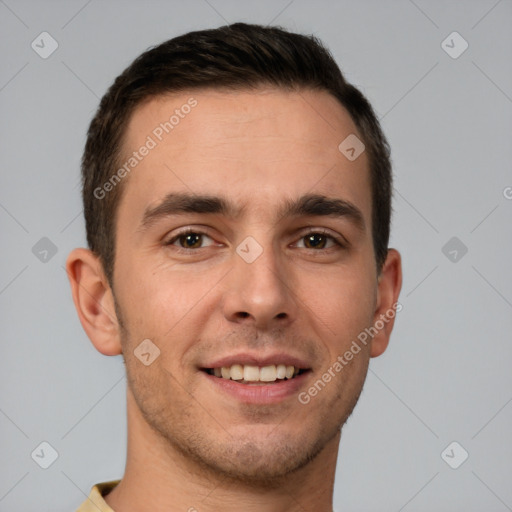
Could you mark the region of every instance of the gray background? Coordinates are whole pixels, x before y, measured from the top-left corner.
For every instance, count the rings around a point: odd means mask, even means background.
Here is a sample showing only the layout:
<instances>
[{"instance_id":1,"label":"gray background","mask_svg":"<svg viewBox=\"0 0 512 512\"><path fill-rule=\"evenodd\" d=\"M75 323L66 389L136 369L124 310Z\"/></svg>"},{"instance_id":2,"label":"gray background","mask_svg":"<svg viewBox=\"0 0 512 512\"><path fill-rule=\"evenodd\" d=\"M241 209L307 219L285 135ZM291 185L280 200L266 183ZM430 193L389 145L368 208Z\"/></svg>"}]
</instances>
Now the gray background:
<instances>
[{"instance_id":1,"label":"gray background","mask_svg":"<svg viewBox=\"0 0 512 512\"><path fill-rule=\"evenodd\" d=\"M0 302L2 334L0 420L1 447L0 510L14 512L72 511L83 501L94 483L122 477L125 459L125 378L121 356L107 358L96 352L79 325L63 264L71 248L85 245L79 186L79 165L87 126L101 97L114 78L144 49L183 32L239 21L277 24L320 37L330 48L348 79L363 90L375 107L392 146L396 179L392 244L402 252L404 269L403 304L388 351L372 362L362 398L343 432L335 490L335 506L341 511L512 511L512 385L512 292L510 219L512 210L512 1L459 1L274 1L197 0L186 2L84 1L30 1L0 0L1 63L0 67L1 151L0 223L2 236ZM45 440L58 452L58 459L47 469L40 468L30 455ZM48 59L41 58L30 45L45 30L60 45ZM457 59L450 57L440 44L455 30L470 44ZM461 445L448 453L452 466L461 460L462 447L470 456L458 469L452 469L440 455L453 440ZM43 236L52 241L58 252L45 254ZM462 43L453 37L446 42L457 53ZM453 236L459 245L441 250Z\"/></svg>"}]
</instances>

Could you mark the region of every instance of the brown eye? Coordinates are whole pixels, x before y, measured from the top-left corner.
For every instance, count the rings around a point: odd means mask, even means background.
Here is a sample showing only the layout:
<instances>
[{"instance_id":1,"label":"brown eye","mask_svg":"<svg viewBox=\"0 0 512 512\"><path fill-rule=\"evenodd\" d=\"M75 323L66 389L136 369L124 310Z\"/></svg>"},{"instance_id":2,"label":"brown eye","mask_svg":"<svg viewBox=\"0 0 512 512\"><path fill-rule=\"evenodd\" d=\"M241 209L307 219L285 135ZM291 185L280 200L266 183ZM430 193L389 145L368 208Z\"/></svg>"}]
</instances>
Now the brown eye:
<instances>
[{"instance_id":1,"label":"brown eye","mask_svg":"<svg viewBox=\"0 0 512 512\"><path fill-rule=\"evenodd\" d=\"M181 235L178 239L182 247L189 249L193 248L197 248L201 246L202 239L202 235L197 233L189 233L187 234Z\"/></svg>"},{"instance_id":2,"label":"brown eye","mask_svg":"<svg viewBox=\"0 0 512 512\"><path fill-rule=\"evenodd\" d=\"M203 233L194 231L187 231L178 234L167 242L166 245L171 246L175 246L179 249L180 248L187 250L199 249L207 246L212 245L213 241L211 238Z\"/></svg>"},{"instance_id":3,"label":"brown eye","mask_svg":"<svg viewBox=\"0 0 512 512\"><path fill-rule=\"evenodd\" d=\"M327 249L338 246L343 248L343 244L337 240L335 236L325 233L321 232L311 232L304 236L300 238L298 243L299 247L309 249L318 250Z\"/></svg>"},{"instance_id":4,"label":"brown eye","mask_svg":"<svg viewBox=\"0 0 512 512\"><path fill-rule=\"evenodd\" d=\"M327 242L327 237L324 235L318 233L314 233L308 235L304 237L305 245L308 248L319 249L325 248L325 246Z\"/></svg>"}]
</instances>

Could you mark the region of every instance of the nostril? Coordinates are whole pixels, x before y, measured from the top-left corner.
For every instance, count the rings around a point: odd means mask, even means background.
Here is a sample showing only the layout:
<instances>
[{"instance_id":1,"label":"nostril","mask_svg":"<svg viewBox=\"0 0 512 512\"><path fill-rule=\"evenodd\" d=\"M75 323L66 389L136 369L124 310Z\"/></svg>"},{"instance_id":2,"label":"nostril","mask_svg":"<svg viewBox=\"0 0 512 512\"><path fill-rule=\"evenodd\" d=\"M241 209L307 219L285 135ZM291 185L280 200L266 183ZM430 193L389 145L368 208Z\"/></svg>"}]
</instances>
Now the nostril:
<instances>
[{"instance_id":1,"label":"nostril","mask_svg":"<svg viewBox=\"0 0 512 512\"><path fill-rule=\"evenodd\" d=\"M249 313L245 312L239 312L238 315L239 316L243 318L246 318L250 316Z\"/></svg>"},{"instance_id":2,"label":"nostril","mask_svg":"<svg viewBox=\"0 0 512 512\"><path fill-rule=\"evenodd\" d=\"M276 315L276 318L286 318L286 313L282 312L284 313L278 313L280 314Z\"/></svg>"}]
</instances>

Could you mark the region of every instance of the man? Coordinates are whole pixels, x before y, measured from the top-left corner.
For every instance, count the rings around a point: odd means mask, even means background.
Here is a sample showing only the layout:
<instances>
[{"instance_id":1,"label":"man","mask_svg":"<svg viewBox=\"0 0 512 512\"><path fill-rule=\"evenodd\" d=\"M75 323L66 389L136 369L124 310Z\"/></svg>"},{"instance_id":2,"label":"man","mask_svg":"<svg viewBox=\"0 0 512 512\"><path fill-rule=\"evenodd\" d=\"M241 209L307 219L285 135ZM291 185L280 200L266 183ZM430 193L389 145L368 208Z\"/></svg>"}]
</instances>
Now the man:
<instances>
[{"instance_id":1,"label":"man","mask_svg":"<svg viewBox=\"0 0 512 512\"><path fill-rule=\"evenodd\" d=\"M79 511L151 512L236 510L330 512L340 433L361 392L370 359L386 350L398 305L402 269L398 251L388 248L392 185L388 146L372 109L360 92L345 81L331 56L316 39L273 28L239 23L229 26L186 34L147 51L119 76L104 97L90 127L82 164L84 208L89 249L76 249L68 256L67 269L80 322L97 350L106 355L123 355L127 373L128 462L122 479L96 485Z\"/></svg>"}]
</instances>

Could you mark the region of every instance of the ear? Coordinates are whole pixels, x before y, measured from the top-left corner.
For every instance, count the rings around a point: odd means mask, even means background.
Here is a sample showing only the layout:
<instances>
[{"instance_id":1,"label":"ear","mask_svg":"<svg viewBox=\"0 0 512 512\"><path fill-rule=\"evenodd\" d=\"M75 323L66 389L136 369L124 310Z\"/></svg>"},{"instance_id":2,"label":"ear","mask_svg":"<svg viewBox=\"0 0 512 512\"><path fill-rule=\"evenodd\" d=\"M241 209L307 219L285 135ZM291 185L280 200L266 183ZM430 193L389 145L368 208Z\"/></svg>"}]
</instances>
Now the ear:
<instances>
[{"instance_id":1,"label":"ear","mask_svg":"<svg viewBox=\"0 0 512 512\"><path fill-rule=\"evenodd\" d=\"M380 274L378 278L378 283L376 307L373 322L374 333L377 331L372 340L370 355L372 357L376 357L380 355L386 350L393 327L396 314L402 309L402 305L398 303L398 299L402 284L402 273L400 253L394 249L388 249L388 253Z\"/></svg>"},{"instance_id":2,"label":"ear","mask_svg":"<svg viewBox=\"0 0 512 512\"><path fill-rule=\"evenodd\" d=\"M66 262L66 269L71 286L73 299L79 318L83 328L97 350L104 355L118 355L122 353L119 323L115 311L112 291L105 276L100 259L91 251L87 249L79 248L73 250L69 255Z\"/></svg>"}]
</instances>

